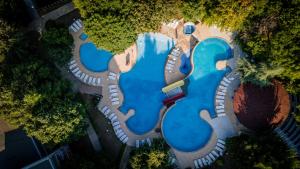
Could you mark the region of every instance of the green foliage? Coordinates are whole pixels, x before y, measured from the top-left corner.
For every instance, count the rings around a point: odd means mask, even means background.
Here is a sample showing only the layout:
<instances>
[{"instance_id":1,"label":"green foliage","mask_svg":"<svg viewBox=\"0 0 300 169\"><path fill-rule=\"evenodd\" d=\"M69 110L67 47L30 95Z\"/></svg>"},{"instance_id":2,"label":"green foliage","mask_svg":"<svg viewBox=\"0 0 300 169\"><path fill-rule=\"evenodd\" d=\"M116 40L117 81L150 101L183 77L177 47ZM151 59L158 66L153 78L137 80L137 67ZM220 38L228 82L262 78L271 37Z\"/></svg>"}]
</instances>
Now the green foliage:
<instances>
[{"instance_id":1,"label":"green foliage","mask_svg":"<svg viewBox=\"0 0 300 169\"><path fill-rule=\"evenodd\" d=\"M295 153L288 148L279 138L272 134L268 134L263 136L253 136L243 135L229 139L226 143L227 151L224 157L218 160L211 168L219 169L229 167L231 169L241 169L239 168L248 169L300 169L300 161L297 157Z\"/></svg>"},{"instance_id":2,"label":"green foliage","mask_svg":"<svg viewBox=\"0 0 300 169\"><path fill-rule=\"evenodd\" d=\"M138 149L133 150L129 161L130 163L130 167L133 169L170 169L172 168L168 161L169 159L169 154L168 152L169 148L165 141L161 139L154 139L153 142L152 146L150 148L147 144L143 146Z\"/></svg>"},{"instance_id":3,"label":"green foliage","mask_svg":"<svg viewBox=\"0 0 300 169\"><path fill-rule=\"evenodd\" d=\"M79 9L82 16L84 18L85 30L96 45L107 50L117 53L122 51L131 45L136 39L138 33L157 31L160 27L161 23L177 17L179 12L177 5L176 0L160 0L152 1L144 0L140 1L128 0L114 0L110 1L102 0L97 1L81 0L73 0L75 6Z\"/></svg>"},{"instance_id":4,"label":"green foliage","mask_svg":"<svg viewBox=\"0 0 300 169\"><path fill-rule=\"evenodd\" d=\"M50 24L45 24L47 25L46 30L43 34L42 39L42 44L44 49L47 53L49 57L49 59L53 60L61 66L65 64L69 61L72 56L72 51L73 39L71 35L69 33L67 28L63 26L54 23Z\"/></svg>"},{"instance_id":5,"label":"green foliage","mask_svg":"<svg viewBox=\"0 0 300 169\"><path fill-rule=\"evenodd\" d=\"M237 69L241 74L241 82L243 83L247 83L249 82L260 86L263 87L271 84L273 78L280 75L284 70L283 68L279 67L272 67L268 66L264 63L258 64L259 65L250 63L247 59L243 58L242 58L238 60L238 65Z\"/></svg>"},{"instance_id":6,"label":"green foliage","mask_svg":"<svg viewBox=\"0 0 300 169\"><path fill-rule=\"evenodd\" d=\"M0 109L1 107L0 117L16 127L21 127L26 131L28 135L33 136L42 142L51 146L53 145L66 143L84 134L85 132L85 123L86 111L85 107L77 97L72 93L70 83L60 77L60 73L56 67L53 58L41 54L46 53L41 50L41 43L39 34L35 32L31 32L26 34L20 34L20 37L11 46L5 59L1 64L0 70L1 84L0 90L1 94L0 99Z\"/></svg>"},{"instance_id":7,"label":"green foliage","mask_svg":"<svg viewBox=\"0 0 300 169\"><path fill-rule=\"evenodd\" d=\"M1 19L0 20L0 63L4 61L7 54L10 48L14 42L16 36L13 35L16 33L16 29L12 26L8 24L8 23Z\"/></svg>"}]
</instances>

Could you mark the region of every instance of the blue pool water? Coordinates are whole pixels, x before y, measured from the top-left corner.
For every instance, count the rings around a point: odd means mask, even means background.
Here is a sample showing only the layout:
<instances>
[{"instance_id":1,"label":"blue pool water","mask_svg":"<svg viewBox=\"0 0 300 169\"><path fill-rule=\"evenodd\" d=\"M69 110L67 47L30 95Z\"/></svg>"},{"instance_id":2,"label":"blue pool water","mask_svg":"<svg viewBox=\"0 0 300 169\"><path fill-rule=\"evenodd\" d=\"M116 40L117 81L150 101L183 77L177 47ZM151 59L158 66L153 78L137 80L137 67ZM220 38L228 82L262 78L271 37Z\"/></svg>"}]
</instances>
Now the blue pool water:
<instances>
[{"instance_id":1,"label":"blue pool water","mask_svg":"<svg viewBox=\"0 0 300 169\"><path fill-rule=\"evenodd\" d=\"M164 77L164 66L168 55L174 44L171 38L168 37L161 34L153 34L148 33L139 36L137 41L138 53L137 60L135 66L128 72L121 74L120 79L120 86L122 91L124 95L124 100L123 105L118 109L125 114L127 114L128 110L133 109L135 112L134 116L131 116L126 122L129 129L136 134L141 135L146 133L153 129L157 123L159 118L159 114L160 110L163 106L162 102L165 97L161 90L165 86Z\"/></svg>"},{"instance_id":2,"label":"blue pool water","mask_svg":"<svg viewBox=\"0 0 300 169\"><path fill-rule=\"evenodd\" d=\"M187 93L186 97L180 100L166 112L165 116L162 123L162 129L164 137L169 145L180 151L191 152L200 149L206 145L212 134L212 128L209 123L200 117L200 110L208 110L212 118L216 116L214 109L214 97L217 86L223 77L231 69L221 70L216 70L216 61L228 59L233 55L230 46L223 40L216 38L210 38L203 41L196 46L192 58L192 63L193 69L191 73L185 81L189 81L187 88Z\"/></svg>"},{"instance_id":3,"label":"blue pool water","mask_svg":"<svg viewBox=\"0 0 300 169\"><path fill-rule=\"evenodd\" d=\"M97 48L94 43L88 42L89 43L85 43L80 46L80 59L82 64L89 70L95 72L99 72L106 71L108 68L108 64L112 56L112 53L102 49L97 49Z\"/></svg>"}]
</instances>

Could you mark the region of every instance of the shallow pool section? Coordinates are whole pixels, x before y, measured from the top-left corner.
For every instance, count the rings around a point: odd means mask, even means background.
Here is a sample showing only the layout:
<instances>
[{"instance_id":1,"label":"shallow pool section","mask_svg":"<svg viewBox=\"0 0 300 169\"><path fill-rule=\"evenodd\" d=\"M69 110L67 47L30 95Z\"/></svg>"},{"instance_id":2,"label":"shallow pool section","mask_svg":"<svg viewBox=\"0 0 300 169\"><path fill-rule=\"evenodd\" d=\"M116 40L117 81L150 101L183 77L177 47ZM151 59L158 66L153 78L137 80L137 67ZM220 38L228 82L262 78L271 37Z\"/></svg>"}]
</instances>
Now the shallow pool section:
<instances>
[{"instance_id":1,"label":"shallow pool section","mask_svg":"<svg viewBox=\"0 0 300 169\"><path fill-rule=\"evenodd\" d=\"M141 135L146 133L152 130L158 122L160 109L163 107L162 101L165 97L161 90L165 86L164 77L164 66L168 55L174 44L171 38L168 37L161 34L153 33L148 33L139 36L137 41L138 53L136 64L134 66L129 72L122 73L120 77L120 86L122 91L124 95L124 100L123 105L118 109L125 114L127 114L128 110L132 109L135 111L134 115L129 118L126 122L127 127L136 134Z\"/></svg>"},{"instance_id":2,"label":"shallow pool section","mask_svg":"<svg viewBox=\"0 0 300 169\"><path fill-rule=\"evenodd\" d=\"M216 69L216 62L219 60L223 60L228 59L233 55L230 47L224 40L216 38L209 38L199 43L195 48L191 59L193 68L191 74L184 80L188 83L186 97L176 102L176 104L167 111L163 119L162 126L163 135L169 145L180 151L189 152L198 150L204 147L212 136L212 128L208 122L200 117L200 110L207 110L212 118L216 117L216 114L214 110L214 98L216 89L219 83L225 74L231 69L219 70Z\"/></svg>"},{"instance_id":3,"label":"shallow pool section","mask_svg":"<svg viewBox=\"0 0 300 169\"><path fill-rule=\"evenodd\" d=\"M80 46L80 59L81 63L85 66L85 68L93 72L100 72L105 71L108 69L108 65L110 60L113 54L108 51L100 49L97 49L97 48L94 43L88 42L89 43L85 43Z\"/></svg>"}]
</instances>

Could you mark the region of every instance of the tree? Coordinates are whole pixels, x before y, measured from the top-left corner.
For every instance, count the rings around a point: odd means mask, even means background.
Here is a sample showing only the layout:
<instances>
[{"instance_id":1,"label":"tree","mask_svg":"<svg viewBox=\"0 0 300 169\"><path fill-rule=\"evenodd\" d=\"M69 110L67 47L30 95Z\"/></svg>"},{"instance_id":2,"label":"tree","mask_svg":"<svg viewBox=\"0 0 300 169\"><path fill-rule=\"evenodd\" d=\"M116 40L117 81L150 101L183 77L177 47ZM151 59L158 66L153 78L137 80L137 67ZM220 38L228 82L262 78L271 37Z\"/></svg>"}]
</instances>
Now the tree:
<instances>
[{"instance_id":1,"label":"tree","mask_svg":"<svg viewBox=\"0 0 300 169\"><path fill-rule=\"evenodd\" d=\"M295 152L288 150L288 147L276 136L272 134L267 134L263 135L259 135L255 136L243 135L236 137L228 139L226 143L227 150L223 158L217 160L210 168L219 169L223 168L238 169L242 168L245 169L283 169L298 169L300 166L300 162L295 153Z\"/></svg>"},{"instance_id":2,"label":"tree","mask_svg":"<svg viewBox=\"0 0 300 169\"><path fill-rule=\"evenodd\" d=\"M16 35L15 37L14 35L16 32L16 28L10 25L5 21L1 19L0 20L0 63L4 61L6 56L8 52L15 40Z\"/></svg>"},{"instance_id":3,"label":"tree","mask_svg":"<svg viewBox=\"0 0 300 169\"><path fill-rule=\"evenodd\" d=\"M59 144L64 144L85 134L85 130L86 124L85 120L86 116L86 108L71 90L71 84L62 78L59 71L55 65L55 60L46 53L42 51L41 45L40 36L37 32L30 32L25 34L20 33L20 37L16 41L10 48L4 62L1 63L0 72L1 81L0 93L1 91L0 102L0 109L1 107L0 117L16 127L21 127L26 131L28 135L33 136L43 143L53 146ZM65 50L69 50L69 46L65 45Z\"/></svg>"},{"instance_id":4,"label":"tree","mask_svg":"<svg viewBox=\"0 0 300 169\"><path fill-rule=\"evenodd\" d=\"M250 82L251 83L258 85L262 87L264 86L271 85L272 80L277 76L278 76L283 72L283 68L279 67L270 67L263 63L259 64L260 65L250 63L247 59L243 58L242 58L238 60L238 66L237 70L241 73L241 82L244 83Z\"/></svg>"},{"instance_id":5,"label":"tree","mask_svg":"<svg viewBox=\"0 0 300 169\"><path fill-rule=\"evenodd\" d=\"M130 163L130 168L135 169L170 169L172 168L168 161L169 159L169 152L168 154L169 148L168 146L163 139L154 139L151 147L147 146L149 145L145 145L137 149L132 151L134 152L131 152Z\"/></svg>"}]
</instances>

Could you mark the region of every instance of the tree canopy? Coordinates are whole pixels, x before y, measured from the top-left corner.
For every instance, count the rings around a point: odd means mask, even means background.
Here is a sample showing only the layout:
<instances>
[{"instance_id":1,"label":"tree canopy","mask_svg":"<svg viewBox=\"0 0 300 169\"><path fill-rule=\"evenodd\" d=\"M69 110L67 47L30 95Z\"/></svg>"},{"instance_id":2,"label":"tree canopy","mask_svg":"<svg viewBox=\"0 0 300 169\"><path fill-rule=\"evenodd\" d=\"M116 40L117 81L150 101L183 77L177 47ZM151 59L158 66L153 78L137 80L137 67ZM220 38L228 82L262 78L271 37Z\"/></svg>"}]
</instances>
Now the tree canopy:
<instances>
[{"instance_id":1,"label":"tree canopy","mask_svg":"<svg viewBox=\"0 0 300 169\"><path fill-rule=\"evenodd\" d=\"M4 53L5 58L0 67L0 81L1 85L0 90L0 109L1 107L0 117L16 127L21 127L26 131L28 135L33 136L43 143L51 145L62 144L80 136L85 133L85 122L86 112L85 107L72 91L70 83L62 78L58 69L55 61L57 57L65 57L58 61L62 63L66 61L66 57L61 53L59 53L60 56L54 54L48 50L44 51L45 46L50 49L55 50L53 44L63 47L66 52L71 51L68 41L67 45L65 39L69 38L67 34L61 33L58 35L61 39L52 40L53 36L47 36L54 33L48 32L45 37L40 38L40 34L36 32L30 32L26 33L18 32L20 34L12 44L4 46L8 49ZM56 32L62 30L53 27L48 31ZM48 43L43 44L44 41Z\"/></svg>"}]
</instances>

